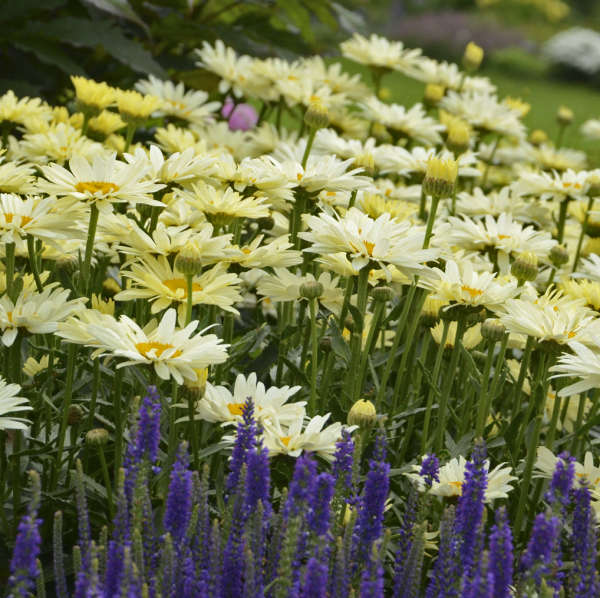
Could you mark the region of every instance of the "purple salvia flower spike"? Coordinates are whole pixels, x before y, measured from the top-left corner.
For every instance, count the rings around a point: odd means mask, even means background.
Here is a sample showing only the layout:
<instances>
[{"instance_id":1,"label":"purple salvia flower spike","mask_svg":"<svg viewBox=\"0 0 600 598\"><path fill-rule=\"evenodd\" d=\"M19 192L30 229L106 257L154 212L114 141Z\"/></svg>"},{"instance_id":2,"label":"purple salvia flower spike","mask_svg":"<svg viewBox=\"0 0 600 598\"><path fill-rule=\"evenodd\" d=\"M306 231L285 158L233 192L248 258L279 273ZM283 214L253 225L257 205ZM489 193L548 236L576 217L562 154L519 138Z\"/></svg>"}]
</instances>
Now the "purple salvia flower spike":
<instances>
[{"instance_id":1,"label":"purple salvia flower spike","mask_svg":"<svg viewBox=\"0 0 600 598\"><path fill-rule=\"evenodd\" d=\"M574 491L574 507L572 530L573 559L574 563L572 578L573 597L578 598L595 598L600 595L600 580L596 566L597 558L597 541L596 522L591 506L591 497L588 486L583 486Z\"/></svg>"},{"instance_id":2,"label":"purple salvia flower spike","mask_svg":"<svg viewBox=\"0 0 600 598\"><path fill-rule=\"evenodd\" d=\"M334 487L335 481L332 475L326 473L322 473L317 476L313 490L313 494L309 501L309 509L307 515L307 522L310 529L318 536L323 536L329 531L331 516L331 503L334 493Z\"/></svg>"},{"instance_id":3,"label":"purple salvia flower spike","mask_svg":"<svg viewBox=\"0 0 600 598\"><path fill-rule=\"evenodd\" d=\"M171 472L169 489L166 504L164 520L164 527L171 535L174 545L178 546L186 532L190 520L192 508L192 494L193 488L192 477L192 473L189 467L189 459L186 443L182 443L177 454L176 459Z\"/></svg>"},{"instance_id":4,"label":"purple salvia flower spike","mask_svg":"<svg viewBox=\"0 0 600 598\"><path fill-rule=\"evenodd\" d=\"M553 554L555 545L559 537L560 529L560 520L556 517L549 517L542 513L536 515L531 535L527 548L521 559L521 569L525 577L533 580L537 589L539 589L543 578L550 574L552 567Z\"/></svg>"},{"instance_id":5,"label":"purple salvia flower spike","mask_svg":"<svg viewBox=\"0 0 600 598\"><path fill-rule=\"evenodd\" d=\"M254 417L254 406L251 397L248 397L242 411L243 421L238 424L236 437L229 466L229 473L225 484L226 500L237 489L243 465L245 464L247 451L256 443L257 432Z\"/></svg>"},{"instance_id":6,"label":"purple salvia flower spike","mask_svg":"<svg viewBox=\"0 0 600 598\"><path fill-rule=\"evenodd\" d=\"M303 586L300 595L301 598L325 598L327 595L327 582L328 572L327 565L314 557L311 557L308 561Z\"/></svg>"},{"instance_id":7,"label":"purple salvia flower spike","mask_svg":"<svg viewBox=\"0 0 600 598\"><path fill-rule=\"evenodd\" d=\"M493 577L494 583L493 598L510 598L513 581L513 564L514 560L512 535L508 519L506 508L500 507L496 513L496 521L491 531L489 545L489 570Z\"/></svg>"},{"instance_id":8,"label":"purple salvia flower spike","mask_svg":"<svg viewBox=\"0 0 600 598\"><path fill-rule=\"evenodd\" d=\"M438 552L438 556L433 566L432 574L425 595L426 598L458 598L460 594L457 581L460 579L459 562L459 541L455 529L455 518L454 509L451 507L444 512L440 526L440 540Z\"/></svg>"},{"instance_id":9,"label":"purple salvia flower spike","mask_svg":"<svg viewBox=\"0 0 600 598\"><path fill-rule=\"evenodd\" d=\"M426 488L430 489L434 481L439 483L439 470L440 466L439 461L434 453L424 456L419 474L424 480Z\"/></svg>"}]
</instances>

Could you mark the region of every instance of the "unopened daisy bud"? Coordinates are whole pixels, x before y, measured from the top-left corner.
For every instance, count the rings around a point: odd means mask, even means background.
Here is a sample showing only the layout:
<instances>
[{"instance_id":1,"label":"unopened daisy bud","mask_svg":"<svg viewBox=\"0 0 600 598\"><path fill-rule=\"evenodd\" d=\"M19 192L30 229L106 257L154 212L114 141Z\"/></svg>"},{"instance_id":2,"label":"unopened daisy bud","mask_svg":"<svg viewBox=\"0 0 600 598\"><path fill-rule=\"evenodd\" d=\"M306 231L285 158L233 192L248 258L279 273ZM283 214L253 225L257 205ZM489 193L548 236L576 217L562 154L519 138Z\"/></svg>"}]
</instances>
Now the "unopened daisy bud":
<instances>
[{"instance_id":1,"label":"unopened daisy bud","mask_svg":"<svg viewBox=\"0 0 600 598\"><path fill-rule=\"evenodd\" d=\"M441 101L444 96L446 90L444 86L432 83L426 85L424 93L424 103L429 106L435 106Z\"/></svg>"},{"instance_id":2,"label":"unopened daisy bud","mask_svg":"<svg viewBox=\"0 0 600 598\"><path fill-rule=\"evenodd\" d=\"M538 262L537 257L535 254L528 252L520 255L513 263L511 267L511 272L519 282L521 284L527 281L533 281L537 277L538 271Z\"/></svg>"},{"instance_id":3,"label":"unopened daisy bud","mask_svg":"<svg viewBox=\"0 0 600 598\"><path fill-rule=\"evenodd\" d=\"M588 195L591 197L596 197L600 196L600 176L594 173L587 177L587 182L589 186Z\"/></svg>"},{"instance_id":4,"label":"unopened daisy bud","mask_svg":"<svg viewBox=\"0 0 600 598\"><path fill-rule=\"evenodd\" d=\"M573 119L574 119L574 115L573 111L569 108L565 106L560 106L557 112L556 118L558 122L561 126L566 126L572 123Z\"/></svg>"},{"instance_id":5,"label":"unopened daisy bud","mask_svg":"<svg viewBox=\"0 0 600 598\"><path fill-rule=\"evenodd\" d=\"M371 401L364 399L360 399L352 406L348 414L347 421L349 425L357 425L362 428L367 428L371 426L376 422L377 416L375 406Z\"/></svg>"},{"instance_id":6,"label":"unopened daisy bud","mask_svg":"<svg viewBox=\"0 0 600 598\"><path fill-rule=\"evenodd\" d=\"M318 299L322 295L323 291L323 285L317 281L313 280L308 280L301 285L299 290L301 298L302 297L310 300L314 299Z\"/></svg>"},{"instance_id":7,"label":"unopened daisy bud","mask_svg":"<svg viewBox=\"0 0 600 598\"><path fill-rule=\"evenodd\" d=\"M371 295L376 302L386 302L392 299L393 295L393 290L388 286L378 286L371 291Z\"/></svg>"},{"instance_id":8,"label":"unopened daisy bud","mask_svg":"<svg viewBox=\"0 0 600 598\"><path fill-rule=\"evenodd\" d=\"M539 129L534 129L531 133L529 137L529 141L532 145L536 146L540 146L548 141L548 136L543 130Z\"/></svg>"},{"instance_id":9,"label":"unopened daisy bud","mask_svg":"<svg viewBox=\"0 0 600 598\"><path fill-rule=\"evenodd\" d=\"M314 129L326 128L329 124L329 115L326 107L319 98L315 96L311 99L304 115L304 122L309 128Z\"/></svg>"},{"instance_id":10,"label":"unopened daisy bud","mask_svg":"<svg viewBox=\"0 0 600 598\"><path fill-rule=\"evenodd\" d=\"M440 310L448 304L442 300L432 298L428 295L424 302L421 312L421 320L424 326L430 327L437 323L440 318Z\"/></svg>"},{"instance_id":11,"label":"unopened daisy bud","mask_svg":"<svg viewBox=\"0 0 600 598\"><path fill-rule=\"evenodd\" d=\"M196 376L196 380L183 379L186 391L194 400L199 400L204 397L208 375L208 368L202 368L198 369L194 369Z\"/></svg>"},{"instance_id":12,"label":"unopened daisy bud","mask_svg":"<svg viewBox=\"0 0 600 598\"><path fill-rule=\"evenodd\" d=\"M569 261L569 253L565 246L561 245L555 245L551 250L549 256L550 260L555 267L559 267L565 264Z\"/></svg>"},{"instance_id":13,"label":"unopened daisy bud","mask_svg":"<svg viewBox=\"0 0 600 598\"><path fill-rule=\"evenodd\" d=\"M345 319L344 322L344 328L351 332L353 332L355 327L355 324L354 319L351 314L348 314Z\"/></svg>"},{"instance_id":14,"label":"unopened daisy bud","mask_svg":"<svg viewBox=\"0 0 600 598\"><path fill-rule=\"evenodd\" d=\"M203 264L202 263L202 254L197 244L191 241L188 241L179 252L175 259L175 268L183 274L186 275L196 275L201 273Z\"/></svg>"},{"instance_id":15,"label":"unopened daisy bud","mask_svg":"<svg viewBox=\"0 0 600 598\"><path fill-rule=\"evenodd\" d=\"M453 119L447 127L447 137L446 144L448 148L456 154L461 154L469 148L472 130L468 123L459 119Z\"/></svg>"},{"instance_id":16,"label":"unopened daisy bud","mask_svg":"<svg viewBox=\"0 0 600 598\"><path fill-rule=\"evenodd\" d=\"M381 87L378 93L378 96L380 100L385 101L383 102L388 101L391 97L391 92L389 88L387 87Z\"/></svg>"},{"instance_id":17,"label":"unopened daisy bud","mask_svg":"<svg viewBox=\"0 0 600 598\"><path fill-rule=\"evenodd\" d=\"M115 302L111 299L107 299L105 302L100 295L92 294L91 303L92 308L104 314L110 315L114 315L115 311Z\"/></svg>"},{"instance_id":18,"label":"unopened daisy bud","mask_svg":"<svg viewBox=\"0 0 600 598\"><path fill-rule=\"evenodd\" d=\"M113 277L107 277L103 282L102 286L105 293L110 296L114 295L122 290L120 286Z\"/></svg>"},{"instance_id":19,"label":"unopened daisy bud","mask_svg":"<svg viewBox=\"0 0 600 598\"><path fill-rule=\"evenodd\" d=\"M466 71L471 72L476 71L480 66L484 56L484 50L479 46L473 42L469 42L466 47L464 53L462 63Z\"/></svg>"},{"instance_id":20,"label":"unopened daisy bud","mask_svg":"<svg viewBox=\"0 0 600 598\"><path fill-rule=\"evenodd\" d=\"M481 327L481 334L484 339L494 342L498 342L502 340L506 332L506 328L498 319L494 318L487 318L483 323Z\"/></svg>"},{"instance_id":21,"label":"unopened daisy bud","mask_svg":"<svg viewBox=\"0 0 600 598\"><path fill-rule=\"evenodd\" d=\"M458 174L458 165L456 161L451 159L442 159L433 157L428 160L425 176L422 183L425 194L440 198L450 197L452 195Z\"/></svg>"},{"instance_id":22,"label":"unopened daisy bud","mask_svg":"<svg viewBox=\"0 0 600 598\"><path fill-rule=\"evenodd\" d=\"M70 406L68 412L67 417L67 421L68 425L72 426L78 424L81 420L83 416L84 412L82 408L78 405L75 404Z\"/></svg>"},{"instance_id":23,"label":"unopened daisy bud","mask_svg":"<svg viewBox=\"0 0 600 598\"><path fill-rule=\"evenodd\" d=\"M106 429L100 428L96 428L87 432L86 437L86 443L92 445L99 446L103 445L107 443L109 439L109 433Z\"/></svg>"}]
</instances>

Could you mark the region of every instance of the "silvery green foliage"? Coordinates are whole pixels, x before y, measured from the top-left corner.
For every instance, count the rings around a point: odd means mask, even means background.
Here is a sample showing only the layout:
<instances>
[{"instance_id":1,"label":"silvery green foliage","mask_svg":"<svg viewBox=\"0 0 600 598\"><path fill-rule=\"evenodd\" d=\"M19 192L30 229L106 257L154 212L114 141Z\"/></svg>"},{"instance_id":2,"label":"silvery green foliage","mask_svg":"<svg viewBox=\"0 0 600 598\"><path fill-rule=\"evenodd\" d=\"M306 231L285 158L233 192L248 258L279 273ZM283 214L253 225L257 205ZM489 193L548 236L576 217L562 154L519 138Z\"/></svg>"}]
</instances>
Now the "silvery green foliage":
<instances>
[{"instance_id":1,"label":"silvery green foliage","mask_svg":"<svg viewBox=\"0 0 600 598\"><path fill-rule=\"evenodd\" d=\"M600 33L585 28L575 27L559 33L546 42L543 48L543 52L553 63L575 69L587 75L594 75L600 72Z\"/></svg>"}]
</instances>

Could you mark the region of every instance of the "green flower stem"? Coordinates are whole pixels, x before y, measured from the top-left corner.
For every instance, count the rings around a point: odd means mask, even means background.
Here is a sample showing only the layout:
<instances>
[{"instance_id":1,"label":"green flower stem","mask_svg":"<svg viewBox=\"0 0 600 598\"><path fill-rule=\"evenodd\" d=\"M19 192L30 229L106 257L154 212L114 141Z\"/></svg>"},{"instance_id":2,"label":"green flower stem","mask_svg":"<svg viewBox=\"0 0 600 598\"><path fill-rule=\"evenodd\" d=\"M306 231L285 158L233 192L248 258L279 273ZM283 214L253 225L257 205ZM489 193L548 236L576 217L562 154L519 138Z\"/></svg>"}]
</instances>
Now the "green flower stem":
<instances>
[{"instance_id":1,"label":"green flower stem","mask_svg":"<svg viewBox=\"0 0 600 598\"><path fill-rule=\"evenodd\" d=\"M93 115L92 114L91 110L85 110L84 108L83 113L83 122L82 124L81 133L84 137L87 133L90 117Z\"/></svg>"},{"instance_id":2,"label":"green flower stem","mask_svg":"<svg viewBox=\"0 0 600 598\"><path fill-rule=\"evenodd\" d=\"M484 430L490 411L492 401L496 393L497 386L503 366L504 357L508 341L508 333L502 339L491 386L488 390L489 378L496 343L491 342L489 347L483 374L481 392L478 404L478 409L476 431L475 438L482 438Z\"/></svg>"},{"instance_id":3,"label":"green flower stem","mask_svg":"<svg viewBox=\"0 0 600 598\"><path fill-rule=\"evenodd\" d=\"M358 372L358 382L355 387L353 402L359 399L365 381L368 359L371 354L371 350L375 344L382 318L383 311L385 308L385 301L376 301L375 308L368 335L364 347L362 347L360 364Z\"/></svg>"},{"instance_id":4,"label":"green flower stem","mask_svg":"<svg viewBox=\"0 0 600 598\"><path fill-rule=\"evenodd\" d=\"M102 445L98 445L98 452L101 465L102 473L107 494L108 510L110 520L112 520L114 512L111 481L103 447Z\"/></svg>"},{"instance_id":5,"label":"green flower stem","mask_svg":"<svg viewBox=\"0 0 600 598\"><path fill-rule=\"evenodd\" d=\"M15 271L15 242L11 243L6 243L5 246L6 286L6 293L9 298L14 301L16 298L13 297L14 269Z\"/></svg>"},{"instance_id":6,"label":"green flower stem","mask_svg":"<svg viewBox=\"0 0 600 598\"><path fill-rule=\"evenodd\" d=\"M178 448L177 435L177 429L175 424L176 418L176 410L173 406L177 403L178 395L178 385L174 378L172 384L171 399L168 406L169 421L168 442L169 451L168 458L169 468L174 461L176 452Z\"/></svg>"},{"instance_id":7,"label":"green flower stem","mask_svg":"<svg viewBox=\"0 0 600 598\"><path fill-rule=\"evenodd\" d=\"M475 432L475 438L482 438L484 427L489 411L488 386L491 367L493 360L496 343L495 341L489 341L488 350L481 381L481 390L478 404L478 408ZM467 419L469 412L464 415L466 415L465 419Z\"/></svg>"},{"instance_id":8,"label":"green flower stem","mask_svg":"<svg viewBox=\"0 0 600 598\"><path fill-rule=\"evenodd\" d=\"M301 229L302 219L302 215L305 209L306 198L304 192L301 190L296 193L296 200L294 203L292 214L290 220L290 242L294 245L294 249L298 250L300 249L301 239L297 236Z\"/></svg>"},{"instance_id":9,"label":"green flower stem","mask_svg":"<svg viewBox=\"0 0 600 598\"><path fill-rule=\"evenodd\" d=\"M437 387L446 341L447 340L450 326L450 320L443 320L442 336L437 351L431 378L431 385L429 389L424 420L421 447L421 453L425 454L429 447L429 430L434 397L437 393Z\"/></svg>"},{"instance_id":10,"label":"green flower stem","mask_svg":"<svg viewBox=\"0 0 600 598\"><path fill-rule=\"evenodd\" d=\"M310 414L312 415L316 414L317 389L318 355L318 330L317 321L318 299L314 298L309 301L310 317L311 352L311 387L309 404Z\"/></svg>"},{"instance_id":11,"label":"green flower stem","mask_svg":"<svg viewBox=\"0 0 600 598\"><path fill-rule=\"evenodd\" d=\"M68 413L72 401L74 373L78 348L76 344L69 344L67 350L66 378L62 404L62 415L58 434L57 449L56 457L51 477L50 492L56 490L60 473L62 461L62 457L68 420Z\"/></svg>"},{"instance_id":12,"label":"green flower stem","mask_svg":"<svg viewBox=\"0 0 600 598\"><path fill-rule=\"evenodd\" d=\"M436 214L438 208L440 197L434 195L432 198L430 209L427 221L426 230L424 238L423 247L425 249L429 247L430 240L432 235Z\"/></svg>"},{"instance_id":13,"label":"green flower stem","mask_svg":"<svg viewBox=\"0 0 600 598\"><path fill-rule=\"evenodd\" d=\"M280 96L276 112L276 128L278 133L282 132L281 131L281 123L282 113L284 105L284 101L283 96Z\"/></svg>"},{"instance_id":14,"label":"green flower stem","mask_svg":"<svg viewBox=\"0 0 600 598\"><path fill-rule=\"evenodd\" d=\"M587 397L587 393L583 393L580 396L575 424L573 430L573 438L571 444L570 452L574 455L578 454L579 436L579 431L583 424L585 417L585 406ZM590 393L590 398L592 401L592 407L588 415L588 419L591 420L590 416L595 413L598 400L599 389L595 388Z\"/></svg>"},{"instance_id":15,"label":"green flower stem","mask_svg":"<svg viewBox=\"0 0 600 598\"><path fill-rule=\"evenodd\" d=\"M123 428L122 399L121 392L124 373L124 368L116 369L114 385L113 406L115 417L115 447L114 464L115 480L118 477L122 462L123 442Z\"/></svg>"},{"instance_id":16,"label":"green flower stem","mask_svg":"<svg viewBox=\"0 0 600 598\"><path fill-rule=\"evenodd\" d=\"M550 449L552 449L558 421L559 416L561 408L561 397L559 396L557 391L554 399L554 403L550 421L549 426L548 433L545 442L545 446Z\"/></svg>"},{"instance_id":17,"label":"green flower stem","mask_svg":"<svg viewBox=\"0 0 600 598\"><path fill-rule=\"evenodd\" d=\"M565 124L559 124L559 127L555 144L555 147L558 151L562 145L564 135L567 125Z\"/></svg>"},{"instance_id":18,"label":"green flower stem","mask_svg":"<svg viewBox=\"0 0 600 598\"><path fill-rule=\"evenodd\" d=\"M194 396L192 392L188 392L188 406L189 428L190 443L192 448L192 452L194 468L197 470L199 469L199 455L198 438L196 430Z\"/></svg>"},{"instance_id":19,"label":"green flower stem","mask_svg":"<svg viewBox=\"0 0 600 598\"><path fill-rule=\"evenodd\" d=\"M453 189L451 201L451 206L450 213L453 217L454 216L456 211L456 201L458 184L453 185Z\"/></svg>"},{"instance_id":20,"label":"green flower stem","mask_svg":"<svg viewBox=\"0 0 600 598\"><path fill-rule=\"evenodd\" d=\"M448 377L441 391L439 415L435 445L435 451L439 454L443 447L444 443L444 433L446 428L448 401L451 389L454 379L455 372L461 352L462 345L461 341L465 330L466 324L464 316L462 314L458 316L455 340L451 355L450 363L448 371Z\"/></svg>"},{"instance_id":21,"label":"green flower stem","mask_svg":"<svg viewBox=\"0 0 600 598\"><path fill-rule=\"evenodd\" d=\"M152 234L156 228L160 214L164 208L160 206L151 206L151 212L149 225L148 230L148 235L152 236Z\"/></svg>"},{"instance_id":22,"label":"green flower stem","mask_svg":"<svg viewBox=\"0 0 600 598\"><path fill-rule=\"evenodd\" d=\"M401 389L405 387L405 378L408 373L407 363L415 337L415 333L419 324L420 318L417 316L411 319L406 335L404 344L404 348L398 369L395 383L393 391L392 412L396 412L398 408ZM426 297L426 292L422 291L414 307L414 314L421 314L421 309Z\"/></svg>"},{"instance_id":23,"label":"green flower stem","mask_svg":"<svg viewBox=\"0 0 600 598\"><path fill-rule=\"evenodd\" d=\"M376 409L380 407L384 398L388 380L391 374L392 368L396 360L396 354L398 350L409 312L410 312L414 296L417 288L414 282L409 289L406 296L402 311L398 320L394 337L381 378L380 385L376 399Z\"/></svg>"},{"instance_id":24,"label":"green flower stem","mask_svg":"<svg viewBox=\"0 0 600 598\"><path fill-rule=\"evenodd\" d=\"M426 208L426 194L425 194L423 186L421 186L421 191L420 198L418 215L419 219L423 221L425 220L427 215Z\"/></svg>"},{"instance_id":25,"label":"green flower stem","mask_svg":"<svg viewBox=\"0 0 600 598\"><path fill-rule=\"evenodd\" d=\"M191 322L192 315L193 299L193 274L185 274L186 284L186 288L187 292L186 299L186 306L185 327Z\"/></svg>"},{"instance_id":26,"label":"green flower stem","mask_svg":"<svg viewBox=\"0 0 600 598\"><path fill-rule=\"evenodd\" d=\"M333 366L335 362L332 351L329 351L326 356L323 362L320 389L320 399L318 402L318 412L320 412L323 405L323 401L327 399L328 392L331 378L331 374L333 370Z\"/></svg>"},{"instance_id":27,"label":"green flower stem","mask_svg":"<svg viewBox=\"0 0 600 598\"><path fill-rule=\"evenodd\" d=\"M583 223L582 224L577 246L574 260L572 270L572 272L575 272L577 267L586 230L590 212L593 208L595 197L589 197L586 211Z\"/></svg>"},{"instance_id":28,"label":"green flower stem","mask_svg":"<svg viewBox=\"0 0 600 598\"><path fill-rule=\"evenodd\" d=\"M511 415L513 419L517 417L521 409L523 397L523 386L527 373L530 359L535 340L532 336L528 336L524 352L522 356L518 378L511 398L510 404L512 408L512 413Z\"/></svg>"},{"instance_id":29,"label":"green flower stem","mask_svg":"<svg viewBox=\"0 0 600 598\"><path fill-rule=\"evenodd\" d=\"M307 161L316 135L317 129L311 126L309 133L305 150L303 155L301 164L303 169L306 168Z\"/></svg>"},{"instance_id":30,"label":"green flower stem","mask_svg":"<svg viewBox=\"0 0 600 598\"><path fill-rule=\"evenodd\" d=\"M486 164L484 172L481 183L481 187L482 189L486 186L489 174L490 167L492 163L498 148L501 136L497 135L491 152L489 158L486 162Z\"/></svg>"},{"instance_id":31,"label":"green flower stem","mask_svg":"<svg viewBox=\"0 0 600 598\"><path fill-rule=\"evenodd\" d=\"M135 123L130 121L127 125L125 144L124 152L127 152L129 149L135 133L136 127Z\"/></svg>"},{"instance_id":32,"label":"green flower stem","mask_svg":"<svg viewBox=\"0 0 600 598\"><path fill-rule=\"evenodd\" d=\"M559 243L562 243L564 238L564 232L567 214L567 207L571 197L567 196L560 202L559 211L559 219L557 225L557 239Z\"/></svg>"},{"instance_id":33,"label":"green flower stem","mask_svg":"<svg viewBox=\"0 0 600 598\"><path fill-rule=\"evenodd\" d=\"M93 359L93 375L92 384L91 397L87 421L87 426L88 430L93 428L94 426L95 413L100 383L100 362L99 358Z\"/></svg>"},{"instance_id":34,"label":"green flower stem","mask_svg":"<svg viewBox=\"0 0 600 598\"><path fill-rule=\"evenodd\" d=\"M513 519L514 523L513 531L515 539L518 538L522 527L532 476L533 469L536 458L542 422L544 407L549 384L548 369L551 364L552 358L543 352L540 357L534 382L532 385L532 393L530 414L537 405L537 413L534 420L534 426L529 445L527 449L525 467L521 478L519 499L516 508L516 514ZM528 427L529 416L521 427L519 436L521 441L515 446L519 447L522 441L523 435L521 431Z\"/></svg>"},{"instance_id":35,"label":"green flower stem","mask_svg":"<svg viewBox=\"0 0 600 598\"><path fill-rule=\"evenodd\" d=\"M339 327L342 332L344 328L345 319L347 315L348 311L348 307L354 288L354 276L348 276L346 281L346 285L344 297L341 310L340 309Z\"/></svg>"},{"instance_id":36,"label":"green flower stem","mask_svg":"<svg viewBox=\"0 0 600 598\"><path fill-rule=\"evenodd\" d=\"M349 200L348 209L354 207L356 199L357 193L357 189L354 189L351 193L350 199Z\"/></svg>"},{"instance_id":37,"label":"green flower stem","mask_svg":"<svg viewBox=\"0 0 600 598\"><path fill-rule=\"evenodd\" d=\"M35 244L35 238L31 235L27 235L27 241L28 253L30 266L33 274L37 290L40 294L43 290L43 286L40 278L37 259L36 255Z\"/></svg>"},{"instance_id":38,"label":"green flower stem","mask_svg":"<svg viewBox=\"0 0 600 598\"><path fill-rule=\"evenodd\" d=\"M82 267L81 277L82 293L86 296L90 293L90 277L91 261L99 214L99 210L94 202L91 205L90 217L85 252L84 261Z\"/></svg>"}]
</instances>

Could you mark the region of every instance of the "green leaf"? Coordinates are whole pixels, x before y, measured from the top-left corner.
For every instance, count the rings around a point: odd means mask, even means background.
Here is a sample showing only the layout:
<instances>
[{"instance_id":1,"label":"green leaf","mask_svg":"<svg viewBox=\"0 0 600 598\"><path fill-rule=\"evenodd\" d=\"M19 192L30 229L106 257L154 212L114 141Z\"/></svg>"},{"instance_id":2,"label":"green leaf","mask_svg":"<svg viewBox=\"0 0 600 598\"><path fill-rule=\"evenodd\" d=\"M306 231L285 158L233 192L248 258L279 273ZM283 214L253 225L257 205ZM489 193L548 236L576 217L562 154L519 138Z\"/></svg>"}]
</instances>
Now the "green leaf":
<instances>
[{"instance_id":1,"label":"green leaf","mask_svg":"<svg viewBox=\"0 0 600 598\"><path fill-rule=\"evenodd\" d=\"M45 12L49 12L54 11L66 3L67 0L44 0L44 3L37 0L15 0L2 3L2 9L0 12L0 23L5 23L14 20L19 20L21 21L28 20ZM3 36L7 33L3 31Z\"/></svg>"},{"instance_id":2,"label":"green leaf","mask_svg":"<svg viewBox=\"0 0 600 598\"><path fill-rule=\"evenodd\" d=\"M99 9L124 19L128 20L137 24L149 35L149 28L133 9L127 0L83 0Z\"/></svg>"},{"instance_id":3,"label":"green leaf","mask_svg":"<svg viewBox=\"0 0 600 598\"><path fill-rule=\"evenodd\" d=\"M42 39L35 38L31 38L26 40L13 42L15 47L26 52L32 52L37 57L39 61L57 67L68 75L86 75L85 71L61 49L59 45L53 43Z\"/></svg>"},{"instance_id":4,"label":"green leaf","mask_svg":"<svg viewBox=\"0 0 600 598\"><path fill-rule=\"evenodd\" d=\"M276 4L285 12L288 17L291 24L300 31L304 38L310 42L314 42L315 40L314 32L311 26L311 20L309 11L297 0L276 0Z\"/></svg>"},{"instance_id":5,"label":"green leaf","mask_svg":"<svg viewBox=\"0 0 600 598\"><path fill-rule=\"evenodd\" d=\"M72 46L94 48L101 45L106 52L122 63L139 72L150 73L165 78L166 74L162 68L140 44L125 37L120 30L108 21L92 21L88 19L73 17L62 17L47 23L34 22L23 27L20 33L20 39L41 38L54 41L59 40Z\"/></svg>"},{"instance_id":6,"label":"green leaf","mask_svg":"<svg viewBox=\"0 0 600 598\"><path fill-rule=\"evenodd\" d=\"M338 23L327 2L323 2L323 0L304 0L304 3L310 11L312 11L319 20L326 26L335 31L339 28Z\"/></svg>"}]
</instances>

